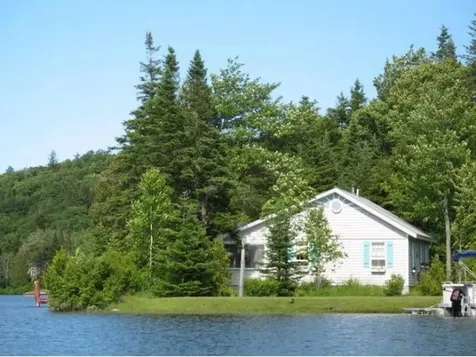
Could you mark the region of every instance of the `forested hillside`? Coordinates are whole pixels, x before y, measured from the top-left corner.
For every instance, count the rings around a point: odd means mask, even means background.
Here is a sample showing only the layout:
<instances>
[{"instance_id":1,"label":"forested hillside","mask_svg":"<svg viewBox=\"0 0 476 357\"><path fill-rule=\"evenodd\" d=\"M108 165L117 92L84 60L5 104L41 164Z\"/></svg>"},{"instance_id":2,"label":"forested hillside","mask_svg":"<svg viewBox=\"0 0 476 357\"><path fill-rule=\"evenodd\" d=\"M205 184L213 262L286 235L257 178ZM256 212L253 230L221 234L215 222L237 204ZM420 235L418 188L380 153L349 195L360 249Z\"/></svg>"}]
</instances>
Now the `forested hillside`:
<instances>
[{"instance_id":1,"label":"forested hillside","mask_svg":"<svg viewBox=\"0 0 476 357\"><path fill-rule=\"evenodd\" d=\"M239 225L259 218L271 203L293 196L316 193L336 186L349 190L354 186L365 196L434 235L440 243L433 251L445 260L445 241L457 248L474 247L476 223L476 105L472 99L476 92L476 20L470 25L471 42L456 48L448 29L443 26L433 49L409 47L408 52L382 60L383 70L376 69L375 86L378 96L370 101L359 79L338 95L335 107L323 113L316 99L305 93L298 103L289 103L277 98L278 83L266 83L247 74L245 67L236 57L217 73L208 75L205 61L198 50L188 64L178 64L174 48L157 48L150 33L145 36L146 58L140 65L141 75L137 88L139 105L124 123L124 131L112 153L89 153L74 160L58 163L52 158L47 166L0 175L0 220L1 286L15 286L28 282L27 270L33 265L43 268L50 262L48 285L60 291L55 298L64 304L66 291L74 291L80 297L63 309L105 304L127 290L148 289L160 296L225 294L227 258L223 248L213 240L222 233L232 233ZM179 78L180 66L186 67L184 79ZM64 288L74 280L78 286Z\"/></svg>"},{"instance_id":2,"label":"forested hillside","mask_svg":"<svg viewBox=\"0 0 476 357\"><path fill-rule=\"evenodd\" d=\"M48 161L48 165L22 170L16 172L9 168L6 173L0 176L0 256L1 264L0 287L19 286L24 285L30 281L27 271L33 265L43 269L54 253L60 246L71 252L80 244L84 232L91 227L88 212L93 202L94 194L94 180L108 166L108 160L111 156L105 152L89 153L61 163L57 162L54 151Z\"/></svg>"}]
</instances>

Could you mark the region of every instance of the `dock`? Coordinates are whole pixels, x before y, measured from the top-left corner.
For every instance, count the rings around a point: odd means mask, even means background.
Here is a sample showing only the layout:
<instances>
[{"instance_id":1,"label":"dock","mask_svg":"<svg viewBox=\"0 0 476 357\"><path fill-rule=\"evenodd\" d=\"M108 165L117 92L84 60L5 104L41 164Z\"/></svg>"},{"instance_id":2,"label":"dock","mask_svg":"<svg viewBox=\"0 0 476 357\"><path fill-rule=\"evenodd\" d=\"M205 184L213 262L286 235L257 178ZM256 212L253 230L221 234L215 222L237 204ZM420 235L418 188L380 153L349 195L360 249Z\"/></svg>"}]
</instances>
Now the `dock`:
<instances>
[{"instance_id":1,"label":"dock","mask_svg":"<svg viewBox=\"0 0 476 357\"><path fill-rule=\"evenodd\" d=\"M41 307L41 305L47 305L48 303L48 296L46 291L42 290L41 290L39 281L35 279L34 284L34 290L30 292L25 293L24 296L27 297L34 297L36 307Z\"/></svg>"}]
</instances>

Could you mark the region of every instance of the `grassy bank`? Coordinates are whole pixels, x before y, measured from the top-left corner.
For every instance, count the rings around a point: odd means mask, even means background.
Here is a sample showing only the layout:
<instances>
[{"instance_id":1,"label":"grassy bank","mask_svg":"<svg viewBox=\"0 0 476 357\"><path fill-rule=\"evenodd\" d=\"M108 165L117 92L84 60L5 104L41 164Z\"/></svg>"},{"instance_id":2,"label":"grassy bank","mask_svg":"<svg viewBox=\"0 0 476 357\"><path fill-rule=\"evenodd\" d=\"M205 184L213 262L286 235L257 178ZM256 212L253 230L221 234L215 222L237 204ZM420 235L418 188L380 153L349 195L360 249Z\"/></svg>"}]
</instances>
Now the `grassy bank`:
<instances>
[{"instance_id":1,"label":"grassy bank","mask_svg":"<svg viewBox=\"0 0 476 357\"><path fill-rule=\"evenodd\" d=\"M11 288L13 287L5 288L0 288L0 295L21 295L29 291L33 290L33 287L31 283L30 285L26 285L21 287L17 287Z\"/></svg>"},{"instance_id":2,"label":"grassy bank","mask_svg":"<svg viewBox=\"0 0 476 357\"><path fill-rule=\"evenodd\" d=\"M294 299L294 303L290 303L288 298L266 297L247 297L239 298L235 297L199 298L151 298L134 296L124 297L122 303L112 305L109 310L121 313L177 315L214 315L225 314L229 315L256 314L306 314L329 313L401 313L403 307L412 307L418 308L428 307L436 304L442 299L438 297L408 296L389 297L363 296L348 297L298 297Z\"/></svg>"}]
</instances>

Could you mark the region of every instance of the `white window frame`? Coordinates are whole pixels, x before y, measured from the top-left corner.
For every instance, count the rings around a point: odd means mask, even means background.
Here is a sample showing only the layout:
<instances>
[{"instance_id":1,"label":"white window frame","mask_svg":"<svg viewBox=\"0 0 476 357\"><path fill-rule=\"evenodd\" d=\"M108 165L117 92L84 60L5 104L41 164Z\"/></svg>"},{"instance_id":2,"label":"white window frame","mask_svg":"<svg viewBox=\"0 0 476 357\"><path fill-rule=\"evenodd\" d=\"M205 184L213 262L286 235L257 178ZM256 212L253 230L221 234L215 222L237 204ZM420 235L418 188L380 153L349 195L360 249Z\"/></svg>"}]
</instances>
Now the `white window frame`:
<instances>
[{"instance_id":1,"label":"white window frame","mask_svg":"<svg viewBox=\"0 0 476 357\"><path fill-rule=\"evenodd\" d=\"M384 241L373 241L370 245L370 267L372 272L385 272L386 270L387 260L386 253L386 242ZM374 251L374 246L377 247L377 246L381 246L382 253L379 253L376 251ZM375 264L373 263L377 261L383 261L383 266L380 264Z\"/></svg>"},{"instance_id":2,"label":"white window frame","mask_svg":"<svg viewBox=\"0 0 476 357\"><path fill-rule=\"evenodd\" d=\"M300 256L306 257L307 255L307 249L303 247L304 241L300 241L298 240L294 242L293 243L293 248L294 252L292 262L298 265L298 269L302 269L303 272L307 271L310 267L310 263L308 259L308 257L300 260Z\"/></svg>"}]
</instances>

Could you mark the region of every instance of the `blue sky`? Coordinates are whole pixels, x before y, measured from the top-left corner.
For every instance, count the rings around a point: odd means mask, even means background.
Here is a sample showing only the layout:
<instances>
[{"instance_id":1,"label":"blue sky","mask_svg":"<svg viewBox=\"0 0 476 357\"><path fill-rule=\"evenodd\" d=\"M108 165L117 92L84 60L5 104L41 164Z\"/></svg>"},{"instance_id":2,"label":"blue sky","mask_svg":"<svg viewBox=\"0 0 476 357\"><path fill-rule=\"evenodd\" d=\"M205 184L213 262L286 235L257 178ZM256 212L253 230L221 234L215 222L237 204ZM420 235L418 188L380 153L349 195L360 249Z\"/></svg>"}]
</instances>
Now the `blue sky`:
<instances>
[{"instance_id":1,"label":"blue sky","mask_svg":"<svg viewBox=\"0 0 476 357\"><path fill-rule=\"evenodd\" d=\"M441 24L449 27L460 53L469 40L467 27L476 11L476 2L469 0L386 0L348 0L344 1L302 0L243 0L234 2L222 0L128 1L122 0L0 0L0 41L2 45L0 91L1 134L0 149L0 173L11 164L15 169L46 164L49 153L55 149L60 160L71 158L75 154L103 148L114 144L114 138L122 134L122 123L136 106L136 92L134 86L138 82L139 62L144 59L144 37L146 31L151 31L157 44L175 47L184 72L196 48L200 49L210 72L216 72L226 65L227 58L237 56L246 64L246 71L267 81L282 82L278 92L286 101L298 99L303 94L319 101L321 108L331 107L340 91L347 92L356 78L361 80L369 97L374 97L373 78L381 72L387 56L405 53L411 43L433 50Z\"/></svg>"}]
</instances>

